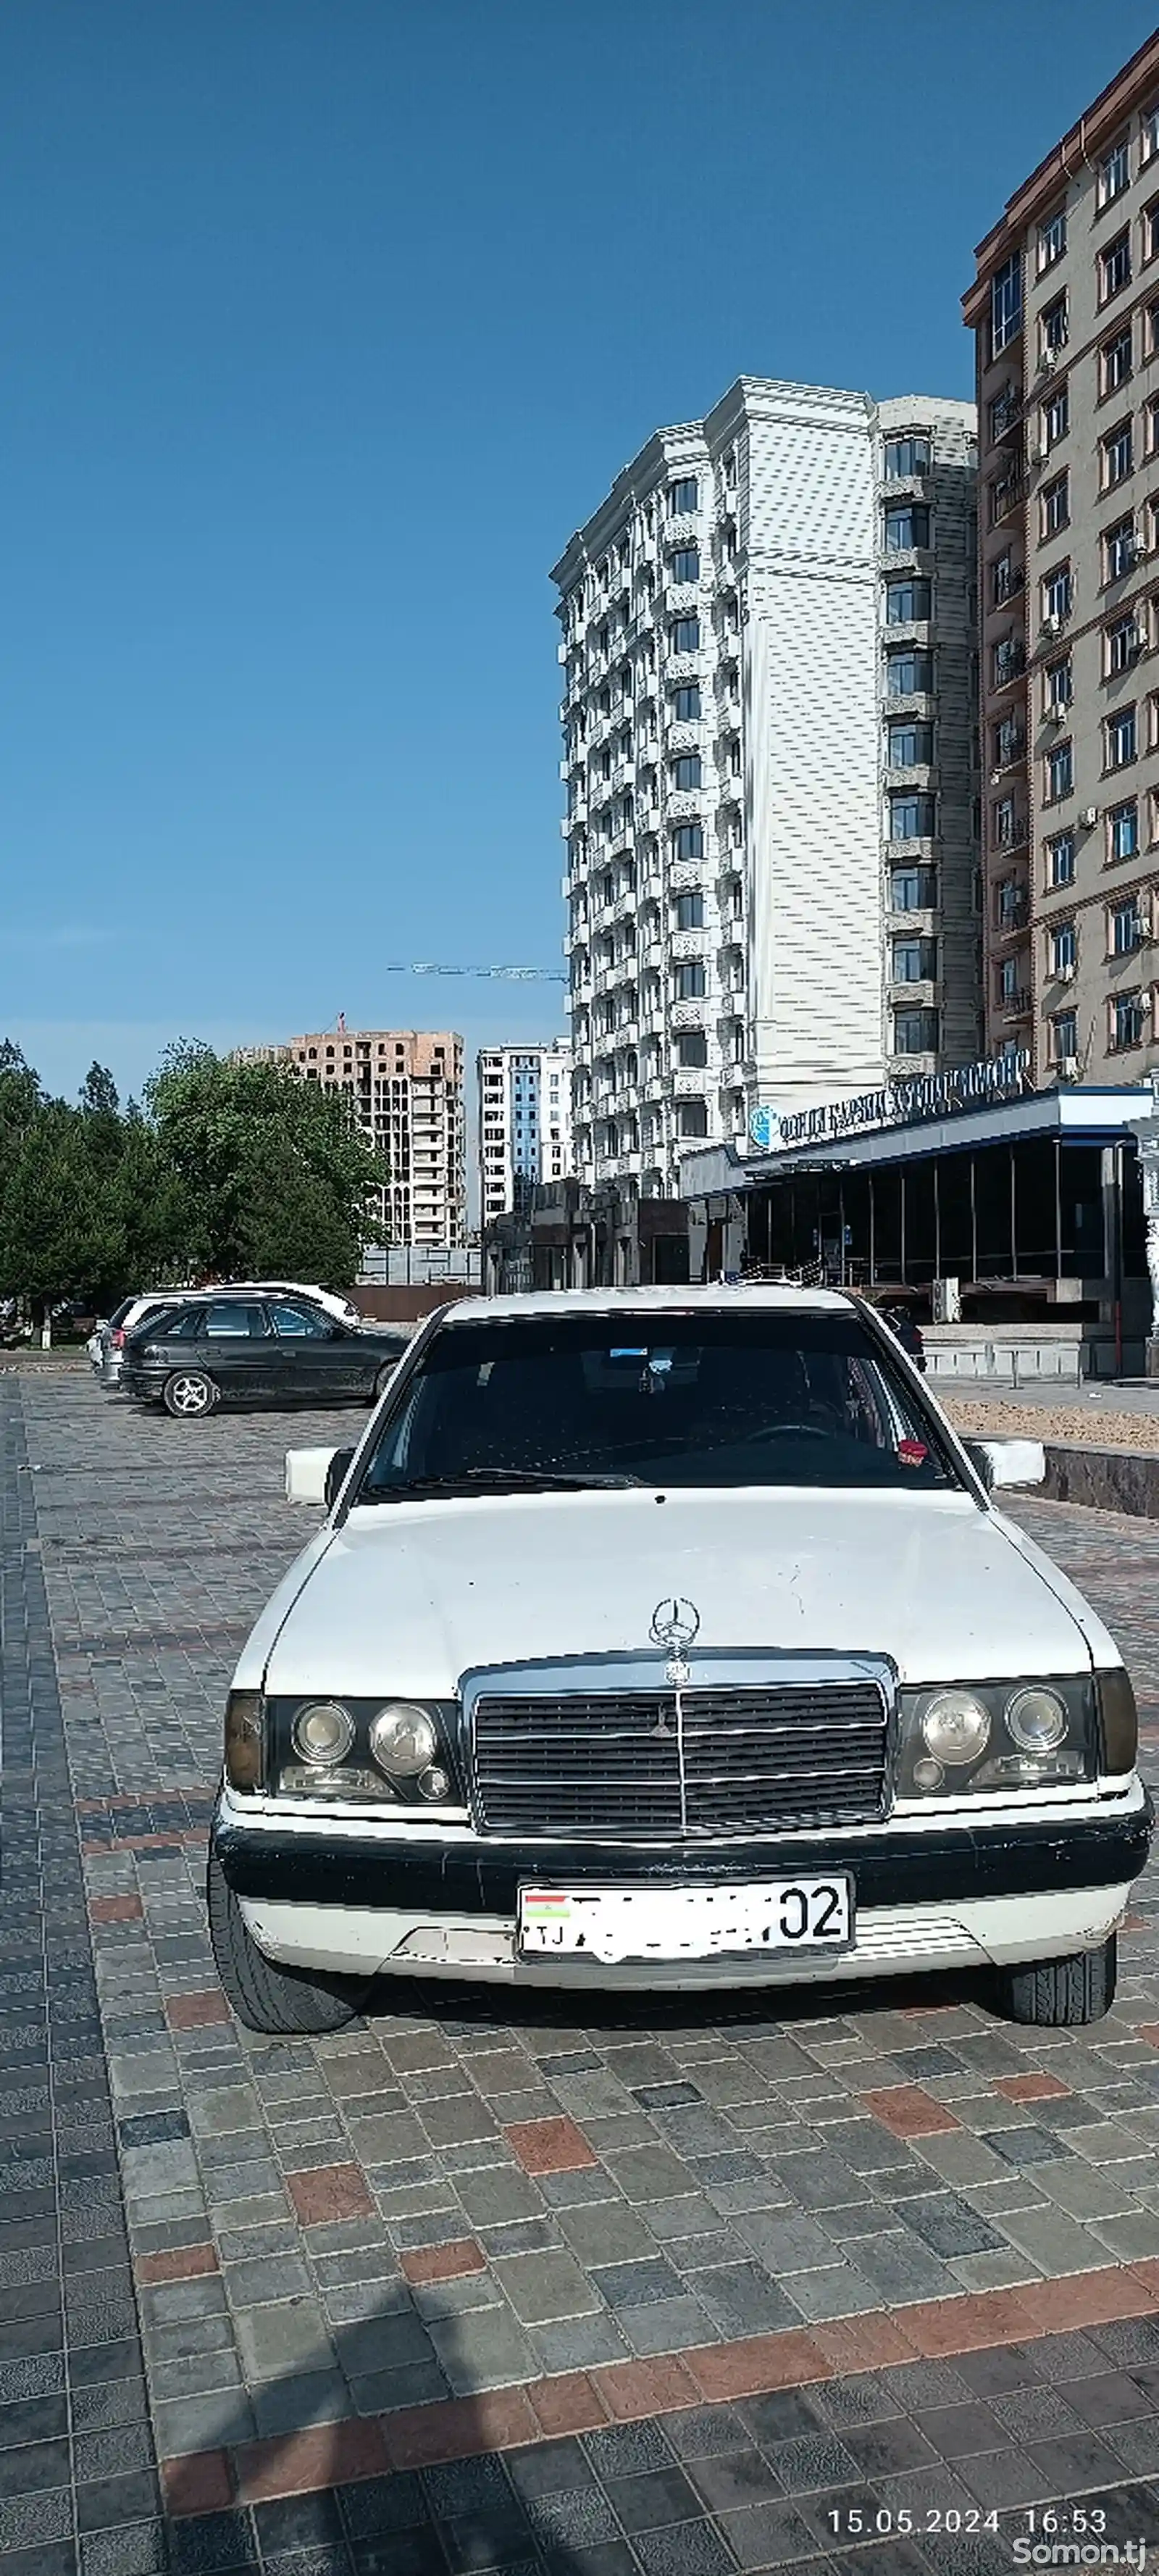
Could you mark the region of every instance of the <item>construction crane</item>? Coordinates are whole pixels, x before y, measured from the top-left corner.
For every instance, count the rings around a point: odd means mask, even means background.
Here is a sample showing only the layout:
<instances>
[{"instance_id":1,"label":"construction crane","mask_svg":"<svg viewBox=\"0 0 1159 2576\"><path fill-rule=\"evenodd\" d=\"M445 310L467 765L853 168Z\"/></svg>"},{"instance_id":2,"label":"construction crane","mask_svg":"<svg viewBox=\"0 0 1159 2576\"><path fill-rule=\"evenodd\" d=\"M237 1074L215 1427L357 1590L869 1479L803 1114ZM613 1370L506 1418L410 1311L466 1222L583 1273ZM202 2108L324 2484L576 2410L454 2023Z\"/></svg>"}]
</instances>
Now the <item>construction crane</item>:
<instances>
[{"instance_id":1,"label":"construction crane","mask_svg":"<svg viewBox=\"0 0 1159 2576\"><path fill-rule=\"evenodd\" d=\"M462 977L523 983L566 983L568 979L565 970L516 965L448 965L423 961L407 963L389 962L376 968L376 972L388 974L398 973L419 976Z\"/></svg>"}]
</instances>

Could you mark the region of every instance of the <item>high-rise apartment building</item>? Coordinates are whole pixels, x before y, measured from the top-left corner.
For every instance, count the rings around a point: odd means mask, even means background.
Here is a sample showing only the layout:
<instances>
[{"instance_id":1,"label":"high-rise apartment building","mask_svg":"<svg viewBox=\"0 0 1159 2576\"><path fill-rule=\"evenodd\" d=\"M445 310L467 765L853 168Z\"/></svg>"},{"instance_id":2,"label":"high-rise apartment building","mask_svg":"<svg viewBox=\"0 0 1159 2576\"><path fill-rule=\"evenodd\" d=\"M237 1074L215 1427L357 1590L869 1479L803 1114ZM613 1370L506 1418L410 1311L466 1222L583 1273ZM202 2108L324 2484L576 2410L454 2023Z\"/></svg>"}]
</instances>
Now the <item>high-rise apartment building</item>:
<instances>
[{"instance_id":1,"label":"high-rise apartment building","mask_svg":"<svg viewBox=\"0 0 1159 2576\"><path fill-rule=\"evenodd\" d=\"M1152 36L1016 193L977 253L977 277L963 304L977 344L982 702L984 737L986 1010L991 1046L1030 1049L1036 1081L1128 1082L1159 1061L1155 980L1159 972L1159 256L1159 36Z\"/></svg>"},{"instance_id":2,"label":"high-rise apartment building","mask_svg":"<svg viewBox=\"0 0 1159 2576\"><path fill-rule=\"evenodd\" d=\"M537 1185L566 1178L571 1168L571 1048L560 1039L547 1046L502 1045L481 1050L478 1057L478 1145L481 1224L514 1208L520 1196Z\"/></svg>"},{"instance_id":3,"label":"high-rise apartment building","mask_svg":"<svg viewBox=\"0 0 1159 2576\"><path fill-rule=\"evenodd\" d=\"M555 566L565 674L564 733L575 1172L584 1179L622 1178L649 1196L678 1189L680 1156L705 1140L748 1142L757 1110L783 1112L877 1084L892 1066L922 1073L977 1053L976 727L972 702L974 408L917 395L879 406L859 393L744 378L705 419L655 433Z\"/></svg>"},{"instance_id":4,"label":"high-rise apartment building","mask_svg":"<svg viewBox=\"0 0 1159 2576\"><path fill-rule=\"evenodd\" d=\"M283 1063L299 1079L341 1092L349 1101L362 1132L376 1148L391 1177L382 1194L381 1215L392 1243L438 1250L461 1245L466 1237L463 1042L456 1033L348 1029L342 1016L334 1029L295 1037L281 1044L236 1049L237 1059Z\"/></svg>"}]
</instances>

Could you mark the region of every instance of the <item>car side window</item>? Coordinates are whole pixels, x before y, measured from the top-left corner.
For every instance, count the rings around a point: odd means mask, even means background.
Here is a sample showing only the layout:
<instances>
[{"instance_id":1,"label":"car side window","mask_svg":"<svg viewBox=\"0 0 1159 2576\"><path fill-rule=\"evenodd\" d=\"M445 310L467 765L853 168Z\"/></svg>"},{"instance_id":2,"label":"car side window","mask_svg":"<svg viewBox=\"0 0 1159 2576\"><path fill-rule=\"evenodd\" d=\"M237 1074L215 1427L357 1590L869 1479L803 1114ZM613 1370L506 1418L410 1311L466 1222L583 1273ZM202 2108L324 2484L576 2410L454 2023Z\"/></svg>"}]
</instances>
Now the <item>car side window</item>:
<instances>
[{"instance_id":1,"label":"car side window","mask_svg":"<svg viewBox=\"0 0 1159 2576\"><path fill-rule=\"evenodd\" d=\"M277 1304L269 1309L275 1332L282 1338L331 1338L331 1329L322 1317L287 1304Z\"/></svg>"},{"instance_id":2,"label":"car side window","mask_svg":"<svg viewBox=\"0 0 1159 2576\"><path fill-rule=\"evenodd\" d=\"M265 1338L267 1330L264 1313L261 1305L224 1303L210 1305L206 1308L204 1330L208 1338Z\"/></svg>"},{"instance_id":3,"label":"car side window","mask_svg":"<svg viewBox=\"0 0 1159 2576\"><path fill-rule=\"evenodd\" d=\"M197 1338L203 1319L203 1310L194 1307L174 1315L172 1321L158 1317L158 1330L163 1329L165 1338L187 1340Z\"/></svg>"}]
</instances>

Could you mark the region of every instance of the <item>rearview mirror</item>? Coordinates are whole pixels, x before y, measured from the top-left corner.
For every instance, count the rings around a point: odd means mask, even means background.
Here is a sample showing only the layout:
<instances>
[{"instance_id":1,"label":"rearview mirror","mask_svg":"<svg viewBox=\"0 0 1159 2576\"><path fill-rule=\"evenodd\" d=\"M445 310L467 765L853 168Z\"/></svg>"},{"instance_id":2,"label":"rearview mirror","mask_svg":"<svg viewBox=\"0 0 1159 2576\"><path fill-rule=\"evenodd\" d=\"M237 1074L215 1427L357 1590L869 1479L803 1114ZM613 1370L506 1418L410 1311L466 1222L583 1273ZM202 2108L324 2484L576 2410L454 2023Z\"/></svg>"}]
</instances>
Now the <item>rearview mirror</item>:
<instances>
[{"instance_id":1,"label":"rearview mirror","mask_svg":"<svg viewBox=\"0 0 1159 2576\"><path fill-rule=\"evenodd\" d=\"M335 1457L344 1454L329 1448L305 1448L287 1451L285 1462L285 1491L287 1501L320 1505L327 1501L327 1479Z\"/></svg>"}]
</instances>

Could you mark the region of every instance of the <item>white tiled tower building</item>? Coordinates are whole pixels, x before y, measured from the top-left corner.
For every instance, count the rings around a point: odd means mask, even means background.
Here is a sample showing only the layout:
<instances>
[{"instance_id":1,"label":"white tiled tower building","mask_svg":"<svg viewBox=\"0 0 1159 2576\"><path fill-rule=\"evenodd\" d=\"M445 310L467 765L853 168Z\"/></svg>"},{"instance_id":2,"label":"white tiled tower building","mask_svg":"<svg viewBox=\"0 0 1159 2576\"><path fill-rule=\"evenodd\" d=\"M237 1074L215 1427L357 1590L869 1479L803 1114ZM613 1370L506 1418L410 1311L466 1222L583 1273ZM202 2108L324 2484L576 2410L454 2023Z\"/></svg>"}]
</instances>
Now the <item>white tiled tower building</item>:
<instances>
[{"instance_id":1,"label":"white tiled tower building","mask_svg":"<svg viewBox=\"0 0 1159 2576\"><path fill-rule=\"evenodd\" d=\"M480 1222L484 1223L514 1208L520 1182L530 1187L564 1178L571 1170L571 1098L572 1052L565 1040L542 1046L501 1045L481 1050L478 1057L478 1133Z\"/></svg>"},{"instance_id":2,"label":"white tiled tower building","mask_svg":"<svg viewBox=\"0 0 1159 2576\"><path fill-rule=\"evenodd\" d=\"M879 1083L896 1052L914 1072L975 1053L974 823L969 664L973 531L972 406L918 399L878 409L865 394L741 378L706 419L656 433L554 567L560 598L572 1027L574 1167L581 1178L633 1180L644 1195L677 1190L681 1153L729 1135L743 1148L758 1104L782 1111ZM937 763L942 693L951 701L955 751L944 781ZM914 433L907 474L894 473L901 430ZM891 660L885 643L912 645L912 665ZM895 953L890 913L904 912ZM895 966L908 988L897 1005Z\"/></svg>"}]
</instances>

